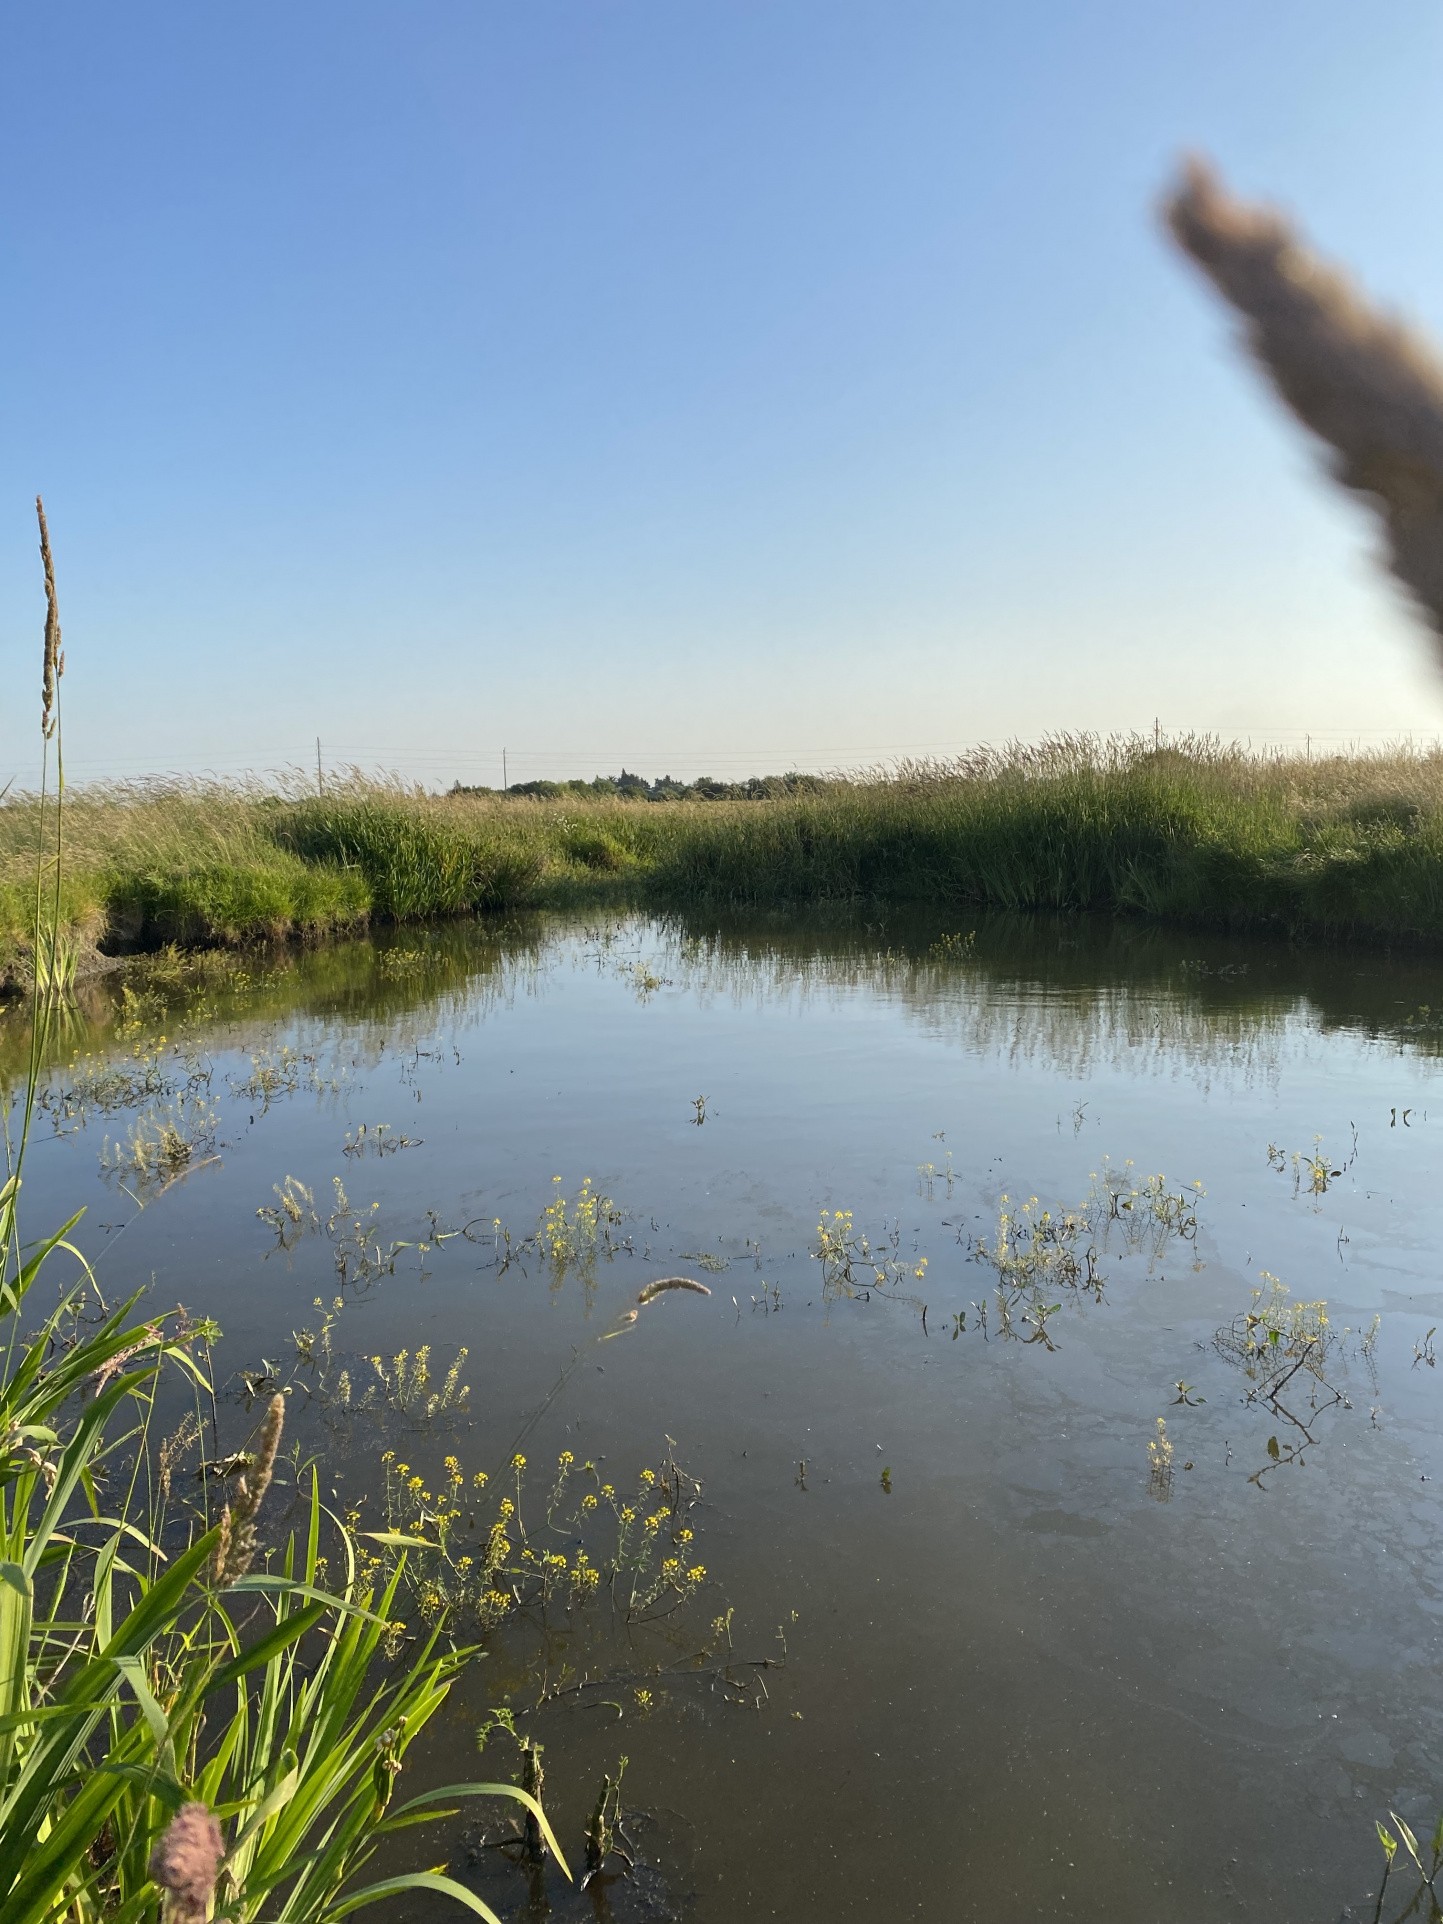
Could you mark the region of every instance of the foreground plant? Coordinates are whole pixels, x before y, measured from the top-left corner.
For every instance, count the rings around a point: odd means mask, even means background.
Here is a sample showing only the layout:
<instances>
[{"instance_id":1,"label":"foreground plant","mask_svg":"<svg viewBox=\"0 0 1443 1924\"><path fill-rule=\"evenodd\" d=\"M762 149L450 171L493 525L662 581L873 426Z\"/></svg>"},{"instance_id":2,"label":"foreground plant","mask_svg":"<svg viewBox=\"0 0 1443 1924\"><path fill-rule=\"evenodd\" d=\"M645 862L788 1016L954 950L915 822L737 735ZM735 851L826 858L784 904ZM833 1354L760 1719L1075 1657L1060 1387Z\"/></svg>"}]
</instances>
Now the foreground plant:
<instances>
[{"instance_id":1,"label":"foreground plant","mask_svg":"<svg viewBox=\"0 0 1443 1924\"><path fill-rule=\"evenodd\" d=\"M211 1390L198 1356L218 1331L179 1312L141 1320L139 1291L109 1310L70 1234L78 1215L36 1245L23 1242L16 1210L39 1073L60 991L54 972L33 971L31 1063L0 1189L0 1914L7 1924L133 1924L162 1915L173 1924L201 1924L215 1910L234 1923L324 1924L405 1890L430 1889L494 1920L494 1913L457 1881L436 1870L357 1881L394 1832L453 1814L461 1799L500 1796L520 1802L566 1870L536 1798L512 1785L467 1783L394 1802L408 1750L443 1703L472 1651L450 1646L439 1623L407 1666L392 1666L385 1651L402 1564L379 1591L359 1575L353 1539L325 1514L313 1472L302 1536L289 1539L274 1570L264 1567L260 1522L284 1427L284 1399L270 1400L255 1453L217 1521L201 1507L172 1516L168 1456L148 1447L162 1381L176 1372L198 1398ZM53 826L42 809L35 892L34 955L53 953L62 896L64 779L57 779ZM48 535L38 502L47 599L42 728L46 773L52 738L59 752L60 629ZM338 1546L343 1582L330 1583L322 1540Z\"/></svg>"}]
</instances>

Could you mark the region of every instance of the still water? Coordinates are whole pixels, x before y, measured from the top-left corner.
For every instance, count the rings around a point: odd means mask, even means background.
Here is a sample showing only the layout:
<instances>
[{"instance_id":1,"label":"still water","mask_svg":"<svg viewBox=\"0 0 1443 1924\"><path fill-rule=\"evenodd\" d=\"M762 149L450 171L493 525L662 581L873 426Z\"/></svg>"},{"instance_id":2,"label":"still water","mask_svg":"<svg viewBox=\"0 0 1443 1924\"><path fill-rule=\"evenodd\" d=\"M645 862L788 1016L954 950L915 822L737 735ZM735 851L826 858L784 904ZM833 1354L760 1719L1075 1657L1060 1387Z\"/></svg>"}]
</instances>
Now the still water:
<instances>
[{"instance_id":1,"label":"still water","mask_svg":"<svg viewBox=\"0 0 1443 1924\"><path fill-rule=\"evenodd\" d=\"M1443 995L1432 963L1077 923L952 923L785 920L697 926L636 919L416 930L249 967L247 977L142 994L96 987L66 1039L26 1182L29 1231L86 1204L79 1236L109 1297L141 1284L220 1321L221 1444L236 1448L250 1429L242 1369L291 1386L289 1439L321 1454L337 1501L384 1527L384 1446L439 1489L445 1456L489 1473L474 1550L521 1453L533 1532L563 1451L581 1466L547 1541L573 1553L575 1495L670 1460L701 1483L682 1560L706 1572L651 1622L628 1623L606 1597L500 1623L420 1765L443 1782L516 1770L504 1734L476 1756L476 1725L506 1704L545 1745L548 1807L574 1862L602 1777L621 1757L635 1873L578 1897L555 1876L534 1885L475 1818L450 1839L473 1886L507 1916L725 1920L1310 1920L1371 1916L1381 1862L1373 1821L1396 1809L1426 1836L1443 1801L1440 1635L1442 1325ZM427 1344L434 1387L462 1348L467 1398L427 1417L378 1402L374 1365ZM527 1240L559 1194L570 1214L584 1183L611 1203L594 1243L548 1258ZM131 1150L165 1115L198 1141L182 1181L138 1171ZM302 1367L294 1340L338 1300L324 1368ZM637 1303L646 1283L680 1274L707 1286Z\"/></svg>"}]
</instances>

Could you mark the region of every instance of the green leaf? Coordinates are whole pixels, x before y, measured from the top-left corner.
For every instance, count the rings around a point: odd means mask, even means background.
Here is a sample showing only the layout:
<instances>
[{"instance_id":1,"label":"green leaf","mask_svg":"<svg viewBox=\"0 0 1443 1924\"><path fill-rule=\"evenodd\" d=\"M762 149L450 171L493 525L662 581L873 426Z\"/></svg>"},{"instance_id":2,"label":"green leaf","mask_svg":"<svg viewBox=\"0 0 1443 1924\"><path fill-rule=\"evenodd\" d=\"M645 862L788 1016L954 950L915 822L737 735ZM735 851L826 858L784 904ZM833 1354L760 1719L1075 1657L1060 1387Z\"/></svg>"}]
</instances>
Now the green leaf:
<instances>
[{"instance_id":1,"label":"green leaf","mask_svg":"<svg viewBox=\"0 0 1443 1924\"><path fill-rule=\"evenodd\" d=\"M389 1627L390 1621L344 1598L309 1585L285 1577L257 1574L241 1578L226 1587L224 1595L251 1594L289 1594L309 1598L339 1612L368 1621L384 1629Z\"/></svg>"},{"instance_id":2,"label":"green leaf","mask_svg":"<svg viewBox=\"0 0 1443 1924\"><path fill-rule=\"evenodd\" d=\"M471 1782L441 1786L395 1807L390 1816L399 1817L410 1811L458 1797L500 1796L521 1803L536 1817L547 1843L564 1874L571 1880L571 1872L540 1802L528 1792L518 1786L508 1784Z\"/></svg>"},{"instance_id":3,"label":"green leaf","mask_svg":"<svg viewBox=\"0 0 1443 1924\"><path fill-rule=\"evenodd\" d=\"M265 1635L218 1669L205 1685L205 1694L210 1695L269 1663L291 1645L298 1641L327 1615L328 1602L312 1602L302 1610L284 1619Z\"/></svg>"},{"instance_id":4,"label":"green leaf","mask_svg":"<svg viewBox=\"0 0 1443 1924\"><path fill-rule=\"evenodd\" d=\"M168 1720L149 1686L140 1656L129 1654L116 1658L116 1666L136 1697L162 1763L172 1778L178 1775Z\"/></svg>"},{"instance_id":5,"label":"green leaf","mask_svg":"<svg viewBox=\"0 0 1443 1924\"><path fill-rule=\"evenodd\" d=\"M1400 1818L1396 1812L1390 1810L1390 1817L1398 1829L1409 1855L1420 1872L1426 1879L1418 1849L1416 1837L1404 1820Z\"/></svg>"},{"instance_id":6,"label":"green leaf","mask_svg":"<svg viewBox=\"0 0 1443 1924\"><path fill-rule=\"evenodd\" d=\"M498 1915L477 1896L454 1879L432 1872L414 1872L387 1879L350 1894L324 1913L325 1924L344 1917L356 1910L410 1890L431 1890L452 1898L491 1924L503 1924Z\"/></svg>"}]
</instances>

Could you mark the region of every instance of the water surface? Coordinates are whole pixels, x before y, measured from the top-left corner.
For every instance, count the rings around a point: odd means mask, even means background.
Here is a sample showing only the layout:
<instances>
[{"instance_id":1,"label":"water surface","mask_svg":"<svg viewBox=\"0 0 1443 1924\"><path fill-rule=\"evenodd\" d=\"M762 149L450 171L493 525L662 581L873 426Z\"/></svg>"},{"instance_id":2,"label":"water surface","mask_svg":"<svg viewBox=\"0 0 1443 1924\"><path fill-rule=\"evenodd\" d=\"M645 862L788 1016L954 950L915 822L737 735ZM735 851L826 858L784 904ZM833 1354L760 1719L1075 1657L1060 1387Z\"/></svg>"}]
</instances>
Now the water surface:
<instances>
[{"instance_id":1,"label":"water surface","mask_svg":"<svg viewBox=\"0 0 1443 1924\"><path fill-rule=\"evenodd\" d=\"M1380 1859L1373 1822L1393 1807L1426 1831L1443 1800L1438 1563L1440 1244L1438 971L1418 958L1313 952L1082 922L947 924L800 919L701 926L635 920L416 930L250 968L250 980L122 1004L103 986L72 1025L26 1185L31 1231L85 1201L81 1237L110 1296L141 1283L221 1322L231 1444L247 1432L242 1367L294 1381L292 1436L324 1451L336 1496L379 1524L379 1448L396 1443L433 1483L447 1452L501 1484L518 1449L539 1489L565 1450L622 1486L668 1453L703 1485L690 1550L708 1572L699 1593L659 1626L503 1625L426 1759L444 1782L479 1774L473 1731L492 1704L533 1705L544 1677L569 1689L536 1715L554 1818L575 1855L602 1774L623 1752L639 1875L578 1899L481 1850L466 1874L509 1915L743 1919L1310 1919L1371 1915ZM434 1378L465 1345L466 1406L402 1428L305 1393L292 1338L340 1293L333 1345L358 1390L372 1357L430 1344ZM1196 1233L1140 1233L1141 1202L1071 1238L1083 1280L1045 1267L1034 1288L988 1263L1004 1208L1077 1209L1110 1168L1124 1191L1159 1171L1195 1211ZM1275 1399L1237 1348L1264 1272L1327 1311L1326 1337ZM258 1213L289 1176L329 1215L337 1177L379 1246L422 1241L381 1274L337 1276L335 1238L306 1223L285 1248ZM497 1261L496 1219L520 1245L555 1194L590 1180L622 1218L590 1262ZM101 1149L173 1104L215 1125L181 1182L103 1169ZM844 1211L884 1264L831 1275L817 1256L819 1214ZM144 1055L158 1032L169 1091L118 1105L103 1069ZM694 1657L730 1608L733 1682ZM679 1273L707 1284L636 1310L645 1283ZM1162 1416L1172 1459L1148 1456Z\"/></svg>"}]
</instances>

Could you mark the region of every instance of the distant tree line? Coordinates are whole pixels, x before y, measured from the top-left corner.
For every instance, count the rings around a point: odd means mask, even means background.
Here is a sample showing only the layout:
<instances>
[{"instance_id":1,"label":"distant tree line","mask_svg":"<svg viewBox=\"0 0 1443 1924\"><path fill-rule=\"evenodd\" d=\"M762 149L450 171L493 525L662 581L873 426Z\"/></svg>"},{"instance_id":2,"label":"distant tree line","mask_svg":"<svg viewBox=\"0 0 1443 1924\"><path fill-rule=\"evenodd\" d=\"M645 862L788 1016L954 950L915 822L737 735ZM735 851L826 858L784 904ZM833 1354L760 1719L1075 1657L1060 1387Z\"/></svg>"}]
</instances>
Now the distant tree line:
<instances>
[{"instance_id":1,"label":"distant tree line","mask_svg":"<svg viewBox=\"0 0 1443 1924\"><path fill-rule=\"evenodd\" d=\"M512 784L504 790L455 782L449 792L453 795L489 795L554 800L568 797L605 798L655 802L671 800L764 800L820 790L828 785L825 777L797 772L753 778L740 782L726 782L703 776L688 784L666 776L653 781L623 769L617 776L565 781L537 780Z\"/></svg>"}]
</instances>

